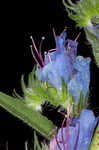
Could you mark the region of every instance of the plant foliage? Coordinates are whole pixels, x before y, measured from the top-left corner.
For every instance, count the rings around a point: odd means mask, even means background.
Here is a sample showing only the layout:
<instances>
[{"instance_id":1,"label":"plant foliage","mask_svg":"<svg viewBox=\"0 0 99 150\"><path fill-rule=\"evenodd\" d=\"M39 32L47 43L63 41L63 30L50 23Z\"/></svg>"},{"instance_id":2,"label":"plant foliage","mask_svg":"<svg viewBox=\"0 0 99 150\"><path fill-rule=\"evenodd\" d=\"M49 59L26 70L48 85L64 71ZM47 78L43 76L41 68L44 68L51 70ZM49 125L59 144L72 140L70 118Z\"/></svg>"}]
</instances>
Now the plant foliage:
<instances>
[{"instance_id":1,"label":"plant foliage","mask_svg":"<svg viewBox=\"0 0 99 150\"><path fill-rule=\"evenodd\" d=\"M87 25L91 20L95 22L95 23L99 23L99 0L82 0L78 1L75 5L72 1L73 0L67 0L67 2L64 0L62 0L67 12L68 12L69 17L75 21L76 21L76 22L79 27L83 27ZM68 5L67 3L68 1Z\"/></svg>"}]
</instances>

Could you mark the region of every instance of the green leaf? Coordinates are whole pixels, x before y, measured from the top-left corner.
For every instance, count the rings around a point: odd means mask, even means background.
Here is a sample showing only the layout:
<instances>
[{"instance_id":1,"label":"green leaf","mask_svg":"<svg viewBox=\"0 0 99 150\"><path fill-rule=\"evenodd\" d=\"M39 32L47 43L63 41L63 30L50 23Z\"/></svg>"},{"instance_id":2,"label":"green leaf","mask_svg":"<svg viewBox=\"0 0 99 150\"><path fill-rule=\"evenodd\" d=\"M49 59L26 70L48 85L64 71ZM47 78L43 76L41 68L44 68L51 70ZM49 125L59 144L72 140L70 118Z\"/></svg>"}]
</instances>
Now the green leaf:
<instances>
[{"instance_id":1,"label":"green leaf","mask_svg":"<svg viewBox=\"0 0 99 150\"><path fill-rule=\"evenodd\" d=\"M98 125L93 138L90 146L89 150L99 150L99 123Z\"/></svg>"},{"instance_id":2,"label":"green leaf","mask_svg":"<svg viewBox=\"0 0 99 150\"><path fill-rule=\"evenodd\" d=\"M38 112L30 108L23 103L22 98L21 100L16 98L14 98L5 94L1 92L0 93L0 106L1 106L9 112L15 116L22 120L30 126L36 130L44 136L48 136L48 135L55 127L52 122ZM49 137L48 138L50 139L52 135Z\"/></svg>"}]
</instances>

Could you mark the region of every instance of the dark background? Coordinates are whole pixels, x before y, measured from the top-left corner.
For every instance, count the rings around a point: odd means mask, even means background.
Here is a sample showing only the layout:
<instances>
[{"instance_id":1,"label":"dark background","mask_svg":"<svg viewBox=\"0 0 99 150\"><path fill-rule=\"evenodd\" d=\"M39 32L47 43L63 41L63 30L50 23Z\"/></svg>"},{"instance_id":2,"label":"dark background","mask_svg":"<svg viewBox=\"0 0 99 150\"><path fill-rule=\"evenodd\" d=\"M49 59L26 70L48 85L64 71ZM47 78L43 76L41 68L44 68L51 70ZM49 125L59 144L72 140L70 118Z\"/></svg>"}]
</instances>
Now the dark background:
<instances>
[{"instance_id":1,"label":"dark background","mask_svg":"<svg viewBox=\"0 0 99 150\"><path fill-rule=\"evenodd\" d=\"M91 48L86 39L83 29L76 28L74 22L68 18L67 14L63 5L62 4L61 0L56 0L52 1L50 0L38 1L34 1L21 4L13 4L9 7L4 7L3 12L7 12L1 16L1 30L0 34L1 38L0 47L0 91L4 92L7 94L12 95L13 90L14 88L21 93L21 89L20 80L23 73L26 77L30 71L31 73L34 63L31 53L30 48L31 42L30 37L32 34L38 47L42 36L46 37L45 38L42 48L44 52L45 51L51 48L54 48L55 46L52 29L54 27L57 35L61 33L66 25L67 29L67 34L68 38L74 40L77 35L81 32L82 34L78 40L79 44L78 49L78 55L81 55L85 57L91 57L92 61L90 67L91 72L90 93L90 108L94 110L96 116L99 115L98 106L99 108L98 99L98 83L97 83L99 75L99 70L96 65L91 49ZM25 124L20 120L16 118L5 110L0 107L0 150L6 149L6 144L8 140L9 150L20 149L20 150L24 149L24 141L26 140L31 141L31 137L33 136L33 130L29 126Z\"/></svg>"}]
</instances>

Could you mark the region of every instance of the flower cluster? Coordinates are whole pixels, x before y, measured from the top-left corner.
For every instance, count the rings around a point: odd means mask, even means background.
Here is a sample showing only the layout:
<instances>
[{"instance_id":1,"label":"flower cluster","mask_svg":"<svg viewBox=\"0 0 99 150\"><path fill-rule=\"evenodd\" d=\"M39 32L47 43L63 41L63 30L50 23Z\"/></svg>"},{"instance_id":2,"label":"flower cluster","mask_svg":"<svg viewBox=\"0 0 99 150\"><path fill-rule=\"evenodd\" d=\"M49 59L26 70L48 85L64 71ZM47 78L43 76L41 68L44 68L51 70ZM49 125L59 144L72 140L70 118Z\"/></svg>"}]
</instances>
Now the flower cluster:
<instances>
[{"instance_id":1,"label":"flower cluster","mask_svg":"<svg viewBox=\"0 0 99 150\"><path fill-rule=\"evenodd\" d=\"M83 99L84 101L89 87L90 79L90 58L84 58L81 56L77 56L77 48L78 44L77 39L79 36L78 34L77 38L73 41L68 39L66 39L66 32L63 31L60 36L57 36L55 37L56 41L56 49L50 50L49 50L44 59L44 62L41 56L41 52L42 51L38 52L33 39L32 39L34 47L42 63L43 67L41 67L39 63L37 61L33 53L33 50L32 53L34 58L39 67L39 79L40 81L44 81L48 80L48 82L52 84L58 89L61 91L62 87L62 77L63 77L66 84L70 93L74 98L77 103L79 99L81 91L82 89L83 95Z\"/></svg>"},{"instance_id":2,"label":"flower cluster","mask_svg":"<svg viewBox=\"0 0 99 150\"><path fill-rule=\"evenodd\" d=\"M42 66L40 65L32 50L32 54L35 60L39 67L37 71L35 73L37 77L37 72L38 74L39 80L44 82L47 81L50 83L57 89L61 92L62 90L62 78L64 78L64 81L67 86L68 92L71 94L75 101L75 104L79 103L81 91L82 93L83 98L83 103L85 102L85 98L87 94L89 88L90 80L90 58L85 58L82 56L77 56L77 48L78 44L77 40L80 34L77 37L74 41L69 39L65 39L68 38L65 36L67 36L65 31L63 31L60 36L55 36L56 44L56 48L48 51L48 52L45 56L44 61L41 55L41 48L38 52L34 41L32 37L32 40L33 44L36 51L42 64ZM68 115L68 110L67 113L67 118L65 118L66 122L66 127L63 127L64 123L64 120L61 127L59 130L57 135L57 132L54 137L51 141L49 147L52 150L88 150L92 138L93 132L94 130L98 121L98 117L96 119L92 111L87 109L81 108L81 111L80 116L74 115L75 116Z\"/></svg>"}]
</instances>

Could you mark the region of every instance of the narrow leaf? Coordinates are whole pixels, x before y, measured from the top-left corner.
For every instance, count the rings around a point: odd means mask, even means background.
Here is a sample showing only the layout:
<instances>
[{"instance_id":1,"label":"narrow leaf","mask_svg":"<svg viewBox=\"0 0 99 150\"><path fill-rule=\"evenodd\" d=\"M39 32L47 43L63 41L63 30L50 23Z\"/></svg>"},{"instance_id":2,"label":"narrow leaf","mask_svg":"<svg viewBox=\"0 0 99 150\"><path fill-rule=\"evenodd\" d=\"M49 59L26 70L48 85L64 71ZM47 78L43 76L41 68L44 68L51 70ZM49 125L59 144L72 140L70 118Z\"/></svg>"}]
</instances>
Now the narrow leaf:
<instances>
[{"instance_id":1,"label":"narrow leaf","mask_svg":"<svg viewBox=\"0 0 99 150\"><path fill-rule=\"evenodd\" d=\"M22 102L22 100L14 98L5 94L1 92L0 93L0 105L9 112L15 116L22 120L30 126L39 132L44 136L48 136L48 135L51 131L52 129L53 131L54 126L52 122L38 112L32 109L31 109ZM49 139L52 137L48 137Z\"/></svg>"}]
</instances>

